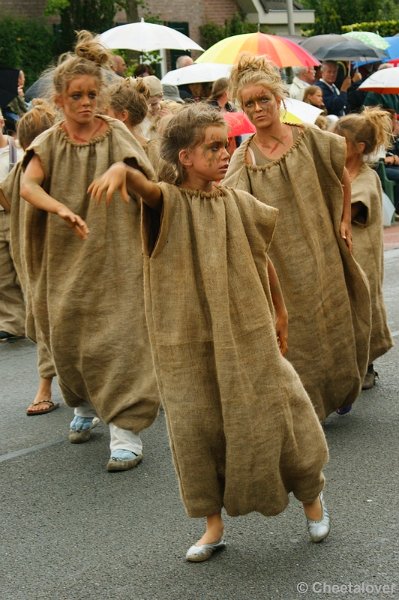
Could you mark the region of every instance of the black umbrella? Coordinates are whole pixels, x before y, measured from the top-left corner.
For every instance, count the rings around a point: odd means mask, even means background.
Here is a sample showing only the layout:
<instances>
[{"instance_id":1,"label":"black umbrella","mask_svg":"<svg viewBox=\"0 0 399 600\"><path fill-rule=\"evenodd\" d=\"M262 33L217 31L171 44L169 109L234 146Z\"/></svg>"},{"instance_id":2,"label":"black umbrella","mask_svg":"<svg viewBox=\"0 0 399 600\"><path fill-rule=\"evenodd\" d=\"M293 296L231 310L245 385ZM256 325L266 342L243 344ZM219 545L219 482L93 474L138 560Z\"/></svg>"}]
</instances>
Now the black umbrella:
<instances>
[{"instance_id":1,"label":"black umbrella","mask_svg":"<svg viewBox=\"0 0 399 600\"><path fill-rule=\"evenodd\" d=\"M379 59L386 58L386 53L383 51L365 44L361 41L345 37L338 34L327 34L323 35L312 36L299 44L320 60L345 61L366 61L372 59Z\"/></svg>"},{"instance_id":2,"label":"black umbrella","mask_svg":"<svg viewBox=\"0 0 399 600\"><path fill-rule=\"evenodd\" d=\"M18 85L19 71L18 69L4 68L0 68L0 107L6 107L18 94Z\"/></svg>"},{"instance_id":3,"label":"black umbrella","mask_svg":"<svg viewBox=\"0 0 399 600\"><path fill-rule=\"evenodd\" d=\"M35 98L44 98L50 101L53 90L53 79L55 67L46 72L25 91L25 98L29 101ZM115 72L108 69L101 68L104 82L108 85L115 82L119 81L120 77Z\"/></svg>"},{"instance_id":4,"label":"black umbrella","mask_svg":"<svg viewBox=\"0 0 399 600\"><path fill-rule=\"evenodd\" d=\"M302 38L298 43L309 52L312 54L316 54L314 53L321 48L330 47L335 44L341 41L347 39L342 36L338 34L324 34L320 35L317 35L306 38Z\"/></svg>"},{"instance_id":5,"label":"black umbrella","mask_svg":"<svg viewBox=\"0 0 399 600\"><path fill-rule=\"evenodd\" d=\"M25 91L25 100L30 101L35 98L49 98L51 94L53 76L53 72L48 72L43 75L35 82Z\"/></svg>"},{"instance_id":6,"label":"black umbrella","mask_svg":"<svg viewBox=\"0 0 399 600\"><path fill-rule=\"evenodd\" d=\"M387 57L385 52L376 48L367 45L357 40L349 40L349 43L342 41L333 45L328 48L327 47L321 48L313 54L320 60L325 61L329 60L334 61L366 61L372 59L382 59Z\"/></svg>"}]
</instances>

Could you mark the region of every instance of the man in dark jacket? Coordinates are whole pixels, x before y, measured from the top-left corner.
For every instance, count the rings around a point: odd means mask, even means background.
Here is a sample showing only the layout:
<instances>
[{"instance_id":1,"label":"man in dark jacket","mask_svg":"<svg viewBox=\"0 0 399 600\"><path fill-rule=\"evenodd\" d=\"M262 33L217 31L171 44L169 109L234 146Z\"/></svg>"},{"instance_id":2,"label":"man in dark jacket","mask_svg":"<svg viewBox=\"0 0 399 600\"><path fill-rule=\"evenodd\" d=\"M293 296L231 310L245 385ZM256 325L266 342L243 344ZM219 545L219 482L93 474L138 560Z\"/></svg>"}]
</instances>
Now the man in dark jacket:
<instances>
[{"instance_id":1,"label":"man in dark jacket","mask_svg":"<svg viewBox=\"0 0 399 600\"><path fill-rule=\"evenodd\" d=\"M323 95L323 100L328 114L331 115L342 116L347 112L348 104L348 91L352 84L352 80L349 73L344 79L339 89L335 84L338 73L338 64L334 61L326 61L322 63L321 70L321 78L314 83L321 88Z\"/></svg>"}]
</instances>

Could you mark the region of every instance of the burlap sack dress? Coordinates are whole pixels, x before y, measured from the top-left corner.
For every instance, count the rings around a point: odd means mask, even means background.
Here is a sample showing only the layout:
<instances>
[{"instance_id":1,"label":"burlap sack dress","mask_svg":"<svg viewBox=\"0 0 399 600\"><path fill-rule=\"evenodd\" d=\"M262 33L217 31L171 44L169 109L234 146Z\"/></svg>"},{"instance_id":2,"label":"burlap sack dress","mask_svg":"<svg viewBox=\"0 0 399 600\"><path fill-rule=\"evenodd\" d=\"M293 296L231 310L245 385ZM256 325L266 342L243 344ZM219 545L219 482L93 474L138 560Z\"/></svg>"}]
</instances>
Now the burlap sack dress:
<instances>
[{"instance_id":1,"label":"burlap sack dress","mask_svg":"<svg viewBox=\"0 0 399 600\"><path fill-rule=\"evenodd\" d=\"M296 369L321 420L340 407L354 402L360 392L363 379L367 369L371 319L370 299L367 281L359 266L349 252L339 232L343 203L341 183L345 160L345 140L336 135L311 126L302 126L299 130L295 143L281 159L259 166L246 164L247 147L252 138L245 141L233 155L224 183L229 186L248 191L261 201L280 210L270 255L280 280L289 316L289 348L287 357Z\"/></svg>"},{"instance_id":2,"label":"burlap sack dress","mask_svg":"<svg viewBox=\"0 0 399 600\"><path fill-rule=\"evenodd\" d=\"M37 343L38 369L40 377L45 378L51 378L55 376L55 370L50 350L46 344L39 328L35 326L28 277L27 279L24 251L24 219L26 203L20 196L20 183L22 172L22 161L19 161L14 167L5 180L0 183L0 202L10 214L10 247L14 265L20 283L24 298L25 304L26 323L25 324L26 336Z\"/></svg>"},{"instance_id":3,"label":"burlap sack dress","mask_svg":"<svg viewBox=\"0 0 399 600\"><path fill-rule=\"evenodd\" d=\"M189 517L202 517L216 513L224 507L229 514L235 516L257 511L266 515L274 515L285 509L291 490L301 501L313 501L323 487L322 469L328 457L324 435L312 405L293 367L281 355L277 344L267 271L267 251L274 230L277 211L262 204L244 192L220 188L210 193L193 191L162 183L163 209L159 234L154 233L152 212L143 205L144 268L146 312L154 361L182 498Z\"/></svg>"},{"instance_id":4,"label":"burlap sack dress","mask_svg":"<svg viewBox=\"0 0 399 600\"><path fill-rule=\"evenodd\" d=\"M143 289L143 267L140 228L140 200L134 197L127 205L116 192L110 206L92 201L87 193L88 186L115 162L134 159L147 176L153 177L152 168L140 146L122 123L108 117L100 116L109 123L107 132L85 144L74 144L58 124L38 136L27 150L24 165L35 154L39 157L45 174L43 188L53 197L66 205L86 221L90 230L88 240L80 240L61 218L27 205L25 213L25 255L35 317L53 356L61 390L68 406L79 406L84 401L91 403L102 420L113 423L119 427L136 432L151 424L158 412L159 400L145 320Z\"/></svg>"},{"instance_id":5,"label":"burlap sack dress","mask_svg":"<svg viewBox=\"0 0 399 600\"><path fill-rule=\"evenodd\" d=\"M353 243L353 253L355 258L361 266L367 276L370 287L372 318L369 358L370 363L388 351L394 345L391 336L388 326L382 289L384 265L383 259L382 190L380 180L376 172L365 163L356 178L352 182L352 195L351 200L352 204L361 203L362 210L358 218L354 219L352 223Z\"/></svg>"}]
</instances>

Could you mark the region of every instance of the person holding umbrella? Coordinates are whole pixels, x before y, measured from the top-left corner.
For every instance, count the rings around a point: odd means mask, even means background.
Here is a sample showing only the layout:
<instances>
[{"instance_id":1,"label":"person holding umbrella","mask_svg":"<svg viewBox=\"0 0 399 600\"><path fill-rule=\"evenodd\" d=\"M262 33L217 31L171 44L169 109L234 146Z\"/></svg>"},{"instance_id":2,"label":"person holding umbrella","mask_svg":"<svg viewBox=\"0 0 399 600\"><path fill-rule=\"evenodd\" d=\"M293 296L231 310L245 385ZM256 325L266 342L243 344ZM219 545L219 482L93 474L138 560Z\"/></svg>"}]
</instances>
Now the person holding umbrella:
<instances>
[{"instance_id":1,"label":"person holding umbrella","mask_svg":"<svg viewBox=\"0 0 399 600\"><path fill-rule=\"evenodd\" d=\"M323 61L321 68L321 78L314 83L321 88L323 95L323 100L328 114L330 115L343 116L347 112L349 104L348 99L348 92L352 85L352 79L350 75L350 67L348 68L348 72L341 84L340 89L335 85L338 75L338 63L334 61ZM359 77L355 75L356 80L359 81ZM359 73L360 79L361 81L361 77Z\"/></svg>"}]
</instances>

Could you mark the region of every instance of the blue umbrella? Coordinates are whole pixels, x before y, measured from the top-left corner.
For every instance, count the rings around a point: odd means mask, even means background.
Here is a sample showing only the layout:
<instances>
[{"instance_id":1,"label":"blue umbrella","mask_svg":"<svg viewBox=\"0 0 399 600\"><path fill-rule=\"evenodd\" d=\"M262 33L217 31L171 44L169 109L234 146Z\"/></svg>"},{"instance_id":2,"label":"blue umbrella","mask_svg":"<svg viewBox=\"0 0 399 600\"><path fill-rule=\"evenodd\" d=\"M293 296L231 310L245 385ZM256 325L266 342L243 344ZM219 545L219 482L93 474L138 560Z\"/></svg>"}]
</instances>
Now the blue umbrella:
<instances>
[{"instance_id":1,"label":"blue umbrella","mask_svg":"<svg viewBox=\"0 0 399 600\"><path fill-rule=\"evenodd\" d=\"M399 59L399 36L394 36L390 37L386 37L384 38L389 44L388 49L387 47L385 51L388 55L388 60L397 59Z\"/></svg>"},{"instance_id":2,"label":"blue umbrella","mask_svg":"<svg viewBox=\"0 0 399 600\"><path fill-rule=\"evenodd\" d=\"M355 62L355 66L358 67L374 62L380 61L382 62L386 62L390 60L399 59L399 36L392 36L388 37L383 38L390 44L384 51L387 55L385 58L375 59L364 61Z\"/></svg>"}]
</instances>

